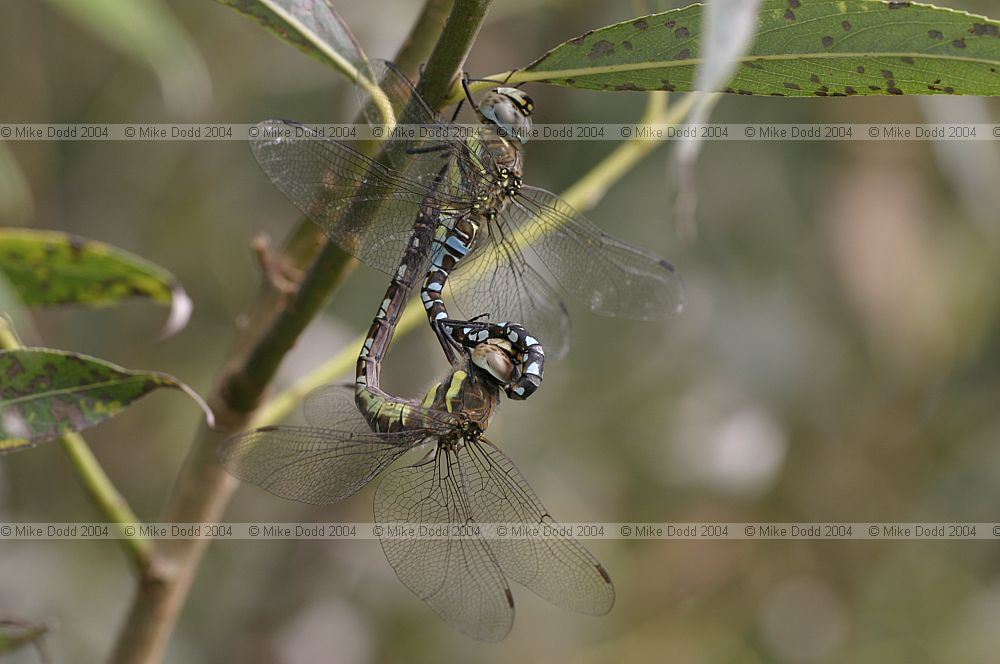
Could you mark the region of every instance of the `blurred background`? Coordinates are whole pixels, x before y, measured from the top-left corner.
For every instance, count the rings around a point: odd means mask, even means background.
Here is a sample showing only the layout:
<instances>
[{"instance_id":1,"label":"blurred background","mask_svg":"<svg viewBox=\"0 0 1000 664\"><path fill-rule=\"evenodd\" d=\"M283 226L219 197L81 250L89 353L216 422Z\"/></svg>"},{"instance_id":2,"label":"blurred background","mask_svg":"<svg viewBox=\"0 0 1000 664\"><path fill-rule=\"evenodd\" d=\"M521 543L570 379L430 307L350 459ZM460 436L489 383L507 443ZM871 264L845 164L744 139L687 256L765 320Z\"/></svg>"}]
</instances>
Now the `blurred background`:
<instances>
[{"instance_id":1,"label":"blurred background","mask_svg":"<svg viewBox=\"0 0 1000 664\"><path fill-rule=\"evenodd\" d=\"M549 368L543 389L528 402L504 407L489 434L514 460L552 514L561 521L1000 521L1000 288L1000 152L995 142L732 142L706 143L697 168L699 234L693 243L678 239L667 189L672 145L657 150L613 189L588 216L605 229L671 258L685 276L691 304L682 316L658 324L601 319L572 304L574 339L570 356ZM616 583L617 605L600 620L569 614L515 587L518 615L512 635L501 645L483 645L452 630L397 581L377 542L221 541L209 550L169 650L169 662L607 661L612 657L681 662L993 662L1000 647L1000 550L995 542L589 541ZM167 371L206 393L231 344L235 319L248 309L260 280L248 243L260 232L280 241L298 214L265 179L242 142L79 142L9 142L0 147L0 224L66 230L123 247L162 265L179 277L196 303L191 323L178 337L154 343L166 312L141 302L109 310L70 309L37 314L19 329L27 342L87 353L133 368ZM353 117L354 93L343 79L224 6L195 2L129 3L151 23L152 47L112 38L72 1L6 0L0 30L0 122L254 122L270 116L343 123ZM131 599L133 581L128 562L115 542L16 542L0 546L0 614L49 623L55 661L92 662L106 658ZM180 394L159 393L85 434L98 457L142 519L155 521L196 427L200 413ZM496 3L467 64L480 77L523 65L569 37L643 13L625 3L508 0ZM899 97L798 100L726 97L713 118L730 122L1000 122L997 100ZM0 520L61 522L99 520L58 445L44 446L0 459ZM281 368L281 385L295 379L366 329L388 278L360 267ZM538 123L637 121L645 103L642 93L599 93L530 85ZM254 487L241 487L226 516L232 521L370 521L373 486L340 505L321 509L282 501ZM392 57L420 8L405 0L333 2L370 57ZM527 182L561 192L615 147L612 142L548 142L528 145ZM391 390L416 395L446 368L425 327L395 343L386 371ZM947 0L955 9L997 14L988 0ZM10 661L35 661L31 652Z\"/></svg>"}]
</instances>

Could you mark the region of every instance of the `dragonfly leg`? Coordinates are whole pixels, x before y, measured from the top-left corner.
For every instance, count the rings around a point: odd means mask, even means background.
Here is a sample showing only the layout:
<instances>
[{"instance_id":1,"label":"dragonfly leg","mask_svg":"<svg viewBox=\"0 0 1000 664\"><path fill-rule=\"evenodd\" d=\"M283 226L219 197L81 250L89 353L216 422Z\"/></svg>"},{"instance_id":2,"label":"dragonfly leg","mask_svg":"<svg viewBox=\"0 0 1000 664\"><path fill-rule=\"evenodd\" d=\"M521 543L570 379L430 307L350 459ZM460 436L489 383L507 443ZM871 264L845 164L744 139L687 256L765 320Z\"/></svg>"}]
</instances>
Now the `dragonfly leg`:
<instances>
[{"instance_id":1,"label":"dragonfly leg","mask_svg":"<svg viewBox=\"0 0 1000 664\"><path fill-rule=\"evenodd\" d=\"M432 144L432 145L421 147L409 147L405 149L406 154L414 155L415 154L424 154L444 151L450 149L449 145L443 142Z\"/></svg>"},{"instance_id":2,"label":"dragonfly leg","mask_svg":"<svg viewBox=\"0 0 1000 664\"><path fill-rule=\"evenodd\" d=\"M459 356L463 348L470 348L473 346L464 344L454 337L444 324L450 322L460 323L463 321L449 321L442 319L431 321L431 326L448 361L451 365L457 365Z\"/></svg>"}]
</instances>

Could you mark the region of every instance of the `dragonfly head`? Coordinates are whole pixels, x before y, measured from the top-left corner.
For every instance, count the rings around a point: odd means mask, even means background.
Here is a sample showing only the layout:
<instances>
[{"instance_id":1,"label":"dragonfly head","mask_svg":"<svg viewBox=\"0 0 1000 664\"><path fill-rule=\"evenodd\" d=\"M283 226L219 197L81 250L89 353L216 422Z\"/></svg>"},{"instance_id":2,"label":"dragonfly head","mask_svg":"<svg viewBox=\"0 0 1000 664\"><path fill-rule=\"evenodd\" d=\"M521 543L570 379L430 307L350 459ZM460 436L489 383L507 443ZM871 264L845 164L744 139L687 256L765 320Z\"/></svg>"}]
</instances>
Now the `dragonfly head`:
<instances>
[{"instance_id":1,"label":"dragonfly head","mask_svg":"<svg viewBox=\"0 0 1000 664\"><path fill-rule=\"evenodd\" d=\"M531 115L534 106L532 98L519 89L510 87L499 87L489 92L479 105L479 111L485 120L503 130L509 136L517 136L522 143L526 143L528 139L528 131L531 127Z\"/></svg>"},{"instance_id":2,"label":"dragonfly head","mask_svg":"<svg viewBox=\"0 0 1000 664\"><path fill-rule=\"evenodd\" d=\"M472 363L502 385L507 385L515 379L516 366L513 360L514 351L509 342L502 339L490 339L474 347L471 353Z\"/></svg>"}]
</instances>

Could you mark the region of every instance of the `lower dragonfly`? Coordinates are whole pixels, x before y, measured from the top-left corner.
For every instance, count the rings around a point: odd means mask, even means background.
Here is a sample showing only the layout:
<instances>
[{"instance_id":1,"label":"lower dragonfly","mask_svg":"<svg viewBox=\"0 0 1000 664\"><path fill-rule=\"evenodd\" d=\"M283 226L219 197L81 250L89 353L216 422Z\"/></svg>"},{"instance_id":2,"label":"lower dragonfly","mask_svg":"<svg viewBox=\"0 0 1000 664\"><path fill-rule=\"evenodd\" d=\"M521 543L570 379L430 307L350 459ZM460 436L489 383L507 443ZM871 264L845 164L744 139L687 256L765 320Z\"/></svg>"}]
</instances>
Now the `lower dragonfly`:
<instances>
[{"instance_id":1,"label":"lower dragonfly","mask_svg":"<svg viewBox=\"0 0 1000 664\"><path fill-rule=\"evenodd\" d=\"M372 325L358 361L355 385L322 387L307 398L303 408L309 427L272 426L252 430L227 439L219 449L220 461L229 472L278 496L314 504L330 504L352 495L407 452L429 446L432 452L425 460L389 473L375 492L375 519L381 523L455 524L496 523L553 524L553 520L506 454L482 436L496 408L502 388L509 392L522 381L533 382L535 376L519 373L524 360L508 336L490 337L471 349L454 341L445 349L453 370L419 402L388 395L380 387L380 367L404 305L415 284L416 268L433 233L433 207L420 212L403 258ZM511 631L515 607L507 576L557 605L586 614L604 615L614 603L614 589L606 570L580 543L567 537L533 540L487 540L477 537L407 540L382 537L383 552L403 583L451 625L477 639L499 642ZM521 326L510 323L503 331L528 336ZM501 330L485 324L479 330L494 335Z\"/></svg>"},{"instance_id":2,"label":"lower dragonfly","mask_svg":"<svg viewBox=\"0 0 1000 664\"><path fill-rule=\"evenodd\" d=\"M354 405L351 386L326 386L309 395L303 408L309 427L264 427L226 440L219 453L227 471L280 497L312 504L330 504L352 495L405 453L429 445L432 452L418 463L388 472L377 487L374 504L376 522L383 525L382 548L401 582L453 627L476 639L496 642L505 638L513 626L514 600L507 579L512 579L557 606L588 615L605 615L614 604L614 589L606 569L579 542L566 536L543 539L485 539L472 535L476 523L521 523L545 526L555 522L510 459L483 435L498 401L500 391L492 378L471 361L468 353L458 353L463 358L445 379L430 390L423 402L398 403L398 417L388 431L373 432ZM406 539L390 537L386 525L399 524L448 524L466 529L465 537L453 536L453 527L440 539ZM504 352L492 346L486 354Z\"/></svg>"}]
</instances>

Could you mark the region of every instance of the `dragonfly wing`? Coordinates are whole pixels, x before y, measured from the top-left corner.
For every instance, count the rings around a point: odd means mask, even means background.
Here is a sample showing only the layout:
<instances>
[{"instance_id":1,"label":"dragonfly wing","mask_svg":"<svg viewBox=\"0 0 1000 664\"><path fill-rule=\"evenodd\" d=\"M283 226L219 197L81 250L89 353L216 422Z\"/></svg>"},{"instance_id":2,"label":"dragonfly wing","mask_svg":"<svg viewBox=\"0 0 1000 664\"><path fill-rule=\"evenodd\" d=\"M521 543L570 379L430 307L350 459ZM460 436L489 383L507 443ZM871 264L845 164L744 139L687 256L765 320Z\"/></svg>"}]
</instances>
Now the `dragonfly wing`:
<instances>
[{"instance_id":1,"label":"dragonfly wing","mask_svg":"<svg viewBox=\"0 0 1000 664\"><path fill-rule=\"evenodd\" d=\"M433 191L421 183L404 177L342 143L324 138L313 128L282 120L269 120L256 125L258 137L251 140L251 149L260 167L276 187L304 214L317 224L328 237L342 248L371 266L389 273L394 272L401 258L403 246L414 224L422 201L447 207L449 200L441 198L440 190Z\"/></svg>"},{"instance_id":2,"label":"dragonfly wing","mask_svg":"<svg viewBox=\"0 0 1000 664\"><path fill-rule=\"evenodd\" d=\"M458 630L476 639L495 642L505 639L513 624L514 608L511 591L490 549L483 540L470 538L412 539L389 538L388 533L380 540L386 557L403 584L425 602L442 618ZM439 449L432 460L393 471L380 482L375 495L375 518L380 524L399 523L440 524L448 531L452 526L467 524L469 519L454 453Z\"/></svg>"},{"instance_id":3,"label":"dragonfly wing","mask_svg":"<svg viewBox=\"0 0 1000 664\"><path fill-rule=\"evenodd\" d=\"M360 432L370 431L355 402L355 388L353 384L344 384L340 383L322 386L310 392L303 401L302 409L305 420L312 427L335 429Z\"/></svg>"},{"instance_id":4,"label":"dragonfly wing","mask_svg":"<svg viewBox=\"0 0 1000 664\"><path fill-rule=\"evenodd\" d=\"M384 144L379 160L407 177L430 185L442 165L449 161L453 169L438 187L450 197L463 198L467 196L467 183L462 182L458 164L481 166L479 159L480 142L476 135L469 132L457 132L455 126L441 121L429 107L406 76L391 62L383 60L371 60L368 74L385 96L381 99L373 99L363 86L357 87L365 119L373 126L385 124L384 107L387 102L397 124L412 128L413 135L407 134L404 141L398 133L395 140Z\"/></svg>"},{"instance_id":5,"label":"dragonfly wing","mask_svg":"<svg viewBox=\"0 0 1000 664\"><path fill-rule=\"evenodd\" d=\"M659 319L682 310L686 302L682 278L672 264L652 253L607 234L553 193L532 187L523 187L501 217L521 245L530 246L565 291L598 314L642 320Z\"/></svg>"},{"instance_id":6,"label":"dragonfly wing","mask_svg":"<svg viewBox=\"0 0 1000 664\"><path fill-rule=\"evenodd\" d=\"M530 264L519 248L512 243L511 238L499 234L491 225L482 227L479 234L489 234L477 242L469 257L460 264L448 282L450 293L466 319L488 313L488 319L495 322L505 321L519 323L531 334L541 341L549 359L559 359L568 351L571 333L569 316L561 299L541 274Z\"/></svg>"},{"instance_id":7,"label":"dragonfly wing","mask_svg":"<svg viewBox=\"0 0 1000 664\"><path fill-rule=\"evenodd\" d=\"M423 443L427 437L427 431L409 431L396 434L376 434L369 431L274 426L255 429L225 439L219 449L219 459L225 469L239 479L258 486L280 497L312 504L330 504L352 495L405 452Z\"/></svg>"},{"instance_id":8,"label":"dragonfly wing","mask_svg":"<svg viewBox=\"0 0 1000 664\"><path fill-rule=\"evenodd\" d=\"M549 539L491 539L490 545L505 574L555 605L584 614L604 615L612 608L615 598L614 587L605 569L589 551L572 537L558 537L553 534ZM556 524L518 470L506 455L488 441L481 440L462 449L461 471L472 518L481 523L524 523L530 525L550 526L550 532L557 532Z\"/></svg>"}]
</instances>

